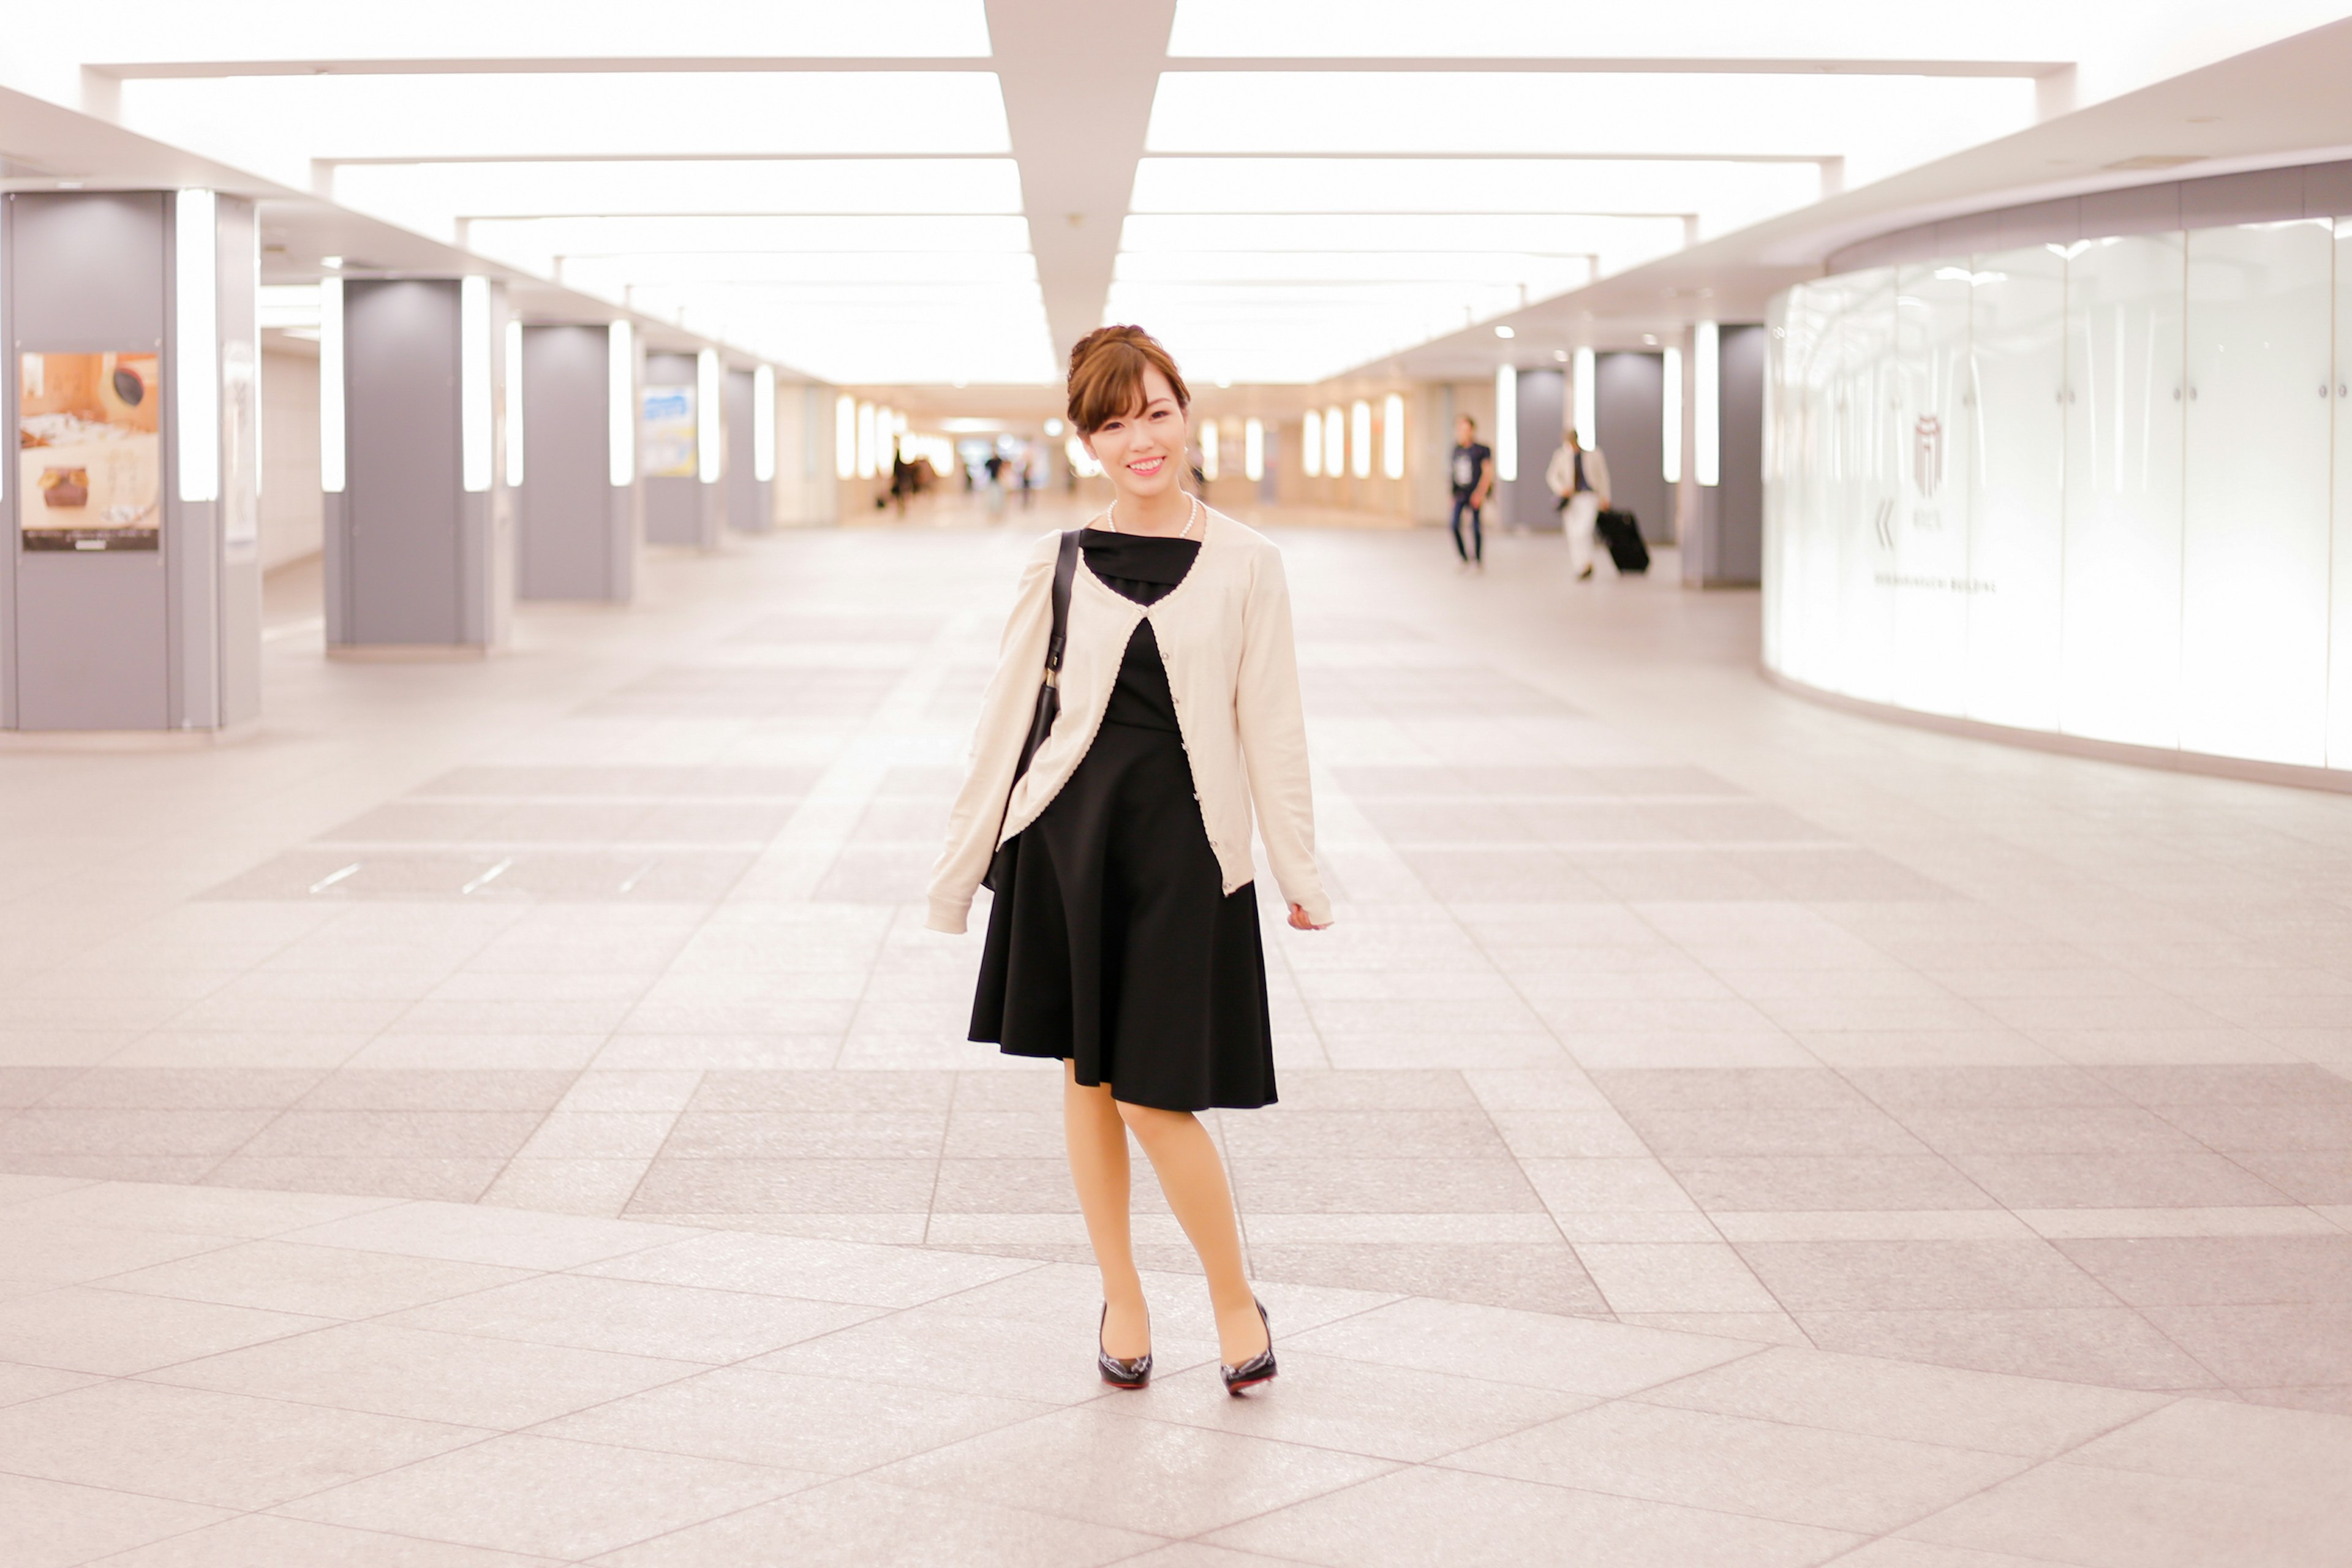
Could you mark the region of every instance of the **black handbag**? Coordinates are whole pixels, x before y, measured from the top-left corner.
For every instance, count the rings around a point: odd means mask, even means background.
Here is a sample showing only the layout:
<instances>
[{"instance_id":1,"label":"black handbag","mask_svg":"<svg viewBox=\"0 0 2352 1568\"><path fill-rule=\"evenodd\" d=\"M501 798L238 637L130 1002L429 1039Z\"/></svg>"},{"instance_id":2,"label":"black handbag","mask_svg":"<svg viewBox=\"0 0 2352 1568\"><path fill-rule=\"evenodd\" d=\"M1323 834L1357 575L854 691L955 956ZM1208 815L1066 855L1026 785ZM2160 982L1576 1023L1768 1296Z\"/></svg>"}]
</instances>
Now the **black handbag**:
<instances>
[{"instance_id":1,"label":"black handbag","mask_svg":"<svg viewBox=\"0 0 2352 1568\"><path fill-rule=\"evenodd\" d=\"M1048 736L1059 712L1058 677L1066 647L1070 601L1080 549L1081 531L1067 531L1061 535L1051 590L1051 625L1042 679L1029 731L1024 741L1013 776L1008 784L1004 813L1009 816L1010 795L1029 768L1035 753ZM993 863L982 884L994 890ZM1004 816L1001 815L999 835L1001 838Z\"/></svg>"}]
</instances>

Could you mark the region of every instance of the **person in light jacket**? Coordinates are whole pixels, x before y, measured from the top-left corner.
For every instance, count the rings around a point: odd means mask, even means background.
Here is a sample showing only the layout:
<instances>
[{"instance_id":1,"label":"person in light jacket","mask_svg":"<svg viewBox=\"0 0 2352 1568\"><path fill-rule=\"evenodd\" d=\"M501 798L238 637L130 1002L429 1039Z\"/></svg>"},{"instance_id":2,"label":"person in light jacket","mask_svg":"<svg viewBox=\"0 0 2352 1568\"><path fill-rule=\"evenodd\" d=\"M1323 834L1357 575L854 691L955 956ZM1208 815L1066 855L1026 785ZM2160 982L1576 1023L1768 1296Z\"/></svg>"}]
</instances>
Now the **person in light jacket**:
<instances>
[{"instance_id":1,"label":"person in light jacket","mask_svg":"<svg viewBox=\"0 0 2352 1568\"><path fill-rule=\"evenodd\" d=\"M1595 523L1600 511L1610 507L1610 483L1605 457L1596 448L1586 447L1572 426L1564 430L1562 443L1550 458L1545 474L1548 486L1560 500L1571 563L1580 581L1594 574Z\"/></svg>"},{"instance_id":2,"label":"person in light jacket","mask_svg":"<svg viewBox=\"0 0 2352 1568\"><path fill-rule=\"evenodd\" d=\"M1182 489L1189 394L1173 361L1142 329L1120 325L1092 331L1072 352L1067 416L1115 489L1115 502L1079 534L1058 683L1060 710L1024 773L1018 764L1045 668L1060 535L1047 535L1030 553L929 895L930 928L960 934L982 879L993 891L969 1037L1014 1055L1061 1059L1067 1155L1104 1288L1097 1363L1107 1384L1140 1388L1150 1375L1150 1322L1130 1243L1128 1132L1137 1135L1207 1276L1227 1390L1234 1394L1274 1377L1270 1328L1244 1272L1234 1203L1215 1143L1194 1112L1264 1106L1276 1100L1252 842L1253 816L1294 928L1319 931L1333 918L1314 862L1312 805L1289 604L1279 551L1267 540Z\"/></svg>"}]
</instances>

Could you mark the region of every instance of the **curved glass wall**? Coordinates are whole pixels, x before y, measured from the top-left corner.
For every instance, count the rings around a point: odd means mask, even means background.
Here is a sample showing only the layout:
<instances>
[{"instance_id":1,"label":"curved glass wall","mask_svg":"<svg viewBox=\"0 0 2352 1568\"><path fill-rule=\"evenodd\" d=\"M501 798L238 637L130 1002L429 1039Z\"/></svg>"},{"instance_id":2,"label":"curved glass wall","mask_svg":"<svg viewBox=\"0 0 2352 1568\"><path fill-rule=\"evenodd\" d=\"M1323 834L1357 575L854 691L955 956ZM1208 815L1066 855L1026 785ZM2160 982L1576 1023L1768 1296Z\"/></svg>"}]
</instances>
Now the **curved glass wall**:
<instances>
[{"instance_id":1,"label":"curved glass wall","mask_svg":"<svg viewBox=\"0 0 2352 1568\"><path fill-rule=\"evenodd\" d=\"M2352 219L2308 218L2000 249L1845 273L1788 289L1772 304L1767 407L1765 661L1786 678L1833 692L1932 713L2101 740L2277 763L2352 770Z\"/></svg>"}]
</instances>

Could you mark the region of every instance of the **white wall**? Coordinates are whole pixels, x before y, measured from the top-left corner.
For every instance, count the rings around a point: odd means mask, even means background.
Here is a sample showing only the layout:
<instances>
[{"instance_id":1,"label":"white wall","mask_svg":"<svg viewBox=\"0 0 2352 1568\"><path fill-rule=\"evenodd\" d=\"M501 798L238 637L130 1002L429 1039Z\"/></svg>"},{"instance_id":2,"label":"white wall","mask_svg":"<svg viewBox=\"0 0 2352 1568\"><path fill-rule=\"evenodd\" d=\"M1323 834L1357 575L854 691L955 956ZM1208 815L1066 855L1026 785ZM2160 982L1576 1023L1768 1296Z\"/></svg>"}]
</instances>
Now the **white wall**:
<instances>
[{"instance_id":1,"label":"white wall","mask_svg":"<svg viewBox=\"0 0 2352 1568\"><path fill-rule=\"evenodd\" d=\"M2352 221L2308 218L2012 248L1838 275L1789 290L1774 301L1767 393L1765 593L1767 663L1793 679L1873 701L2058 733L2236 758L2352 770L2352 465L2334 459L2352 443Z\"/></svg>"},{"instance_id":2,"label":"white wall","mask_svg":"<svg viewBox=\"0 0 2352 1568\"><path fill-rule=\"evenodd\" d=\"M262 474L260 559L263 571L320 552L323 543L323 500L320 484L318 362L315 356L268 348L262 355Z\"/></svg>"}]
</instances>

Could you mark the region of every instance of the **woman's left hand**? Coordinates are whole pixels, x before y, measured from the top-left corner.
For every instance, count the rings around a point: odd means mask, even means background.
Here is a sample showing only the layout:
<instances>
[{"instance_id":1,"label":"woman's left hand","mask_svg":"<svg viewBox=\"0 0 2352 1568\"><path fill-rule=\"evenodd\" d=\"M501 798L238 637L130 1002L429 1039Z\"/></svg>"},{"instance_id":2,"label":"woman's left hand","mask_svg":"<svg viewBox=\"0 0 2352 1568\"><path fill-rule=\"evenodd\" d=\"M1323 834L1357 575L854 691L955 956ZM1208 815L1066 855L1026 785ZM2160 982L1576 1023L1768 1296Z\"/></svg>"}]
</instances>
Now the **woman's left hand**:
<instances>
[{"instance_id":1,"label":"woman's left hand","mask_svg":"<svg viewBox=\"0 0 2352 1568\"><path fill-rule=\"evenodd\" d=\"M1328 929L1328 921L1319 926L1310 920L1303 905L1293 903L1289 906L1288 922L1295 930L1312 931Z\"/></svg>"}]
</instances>

